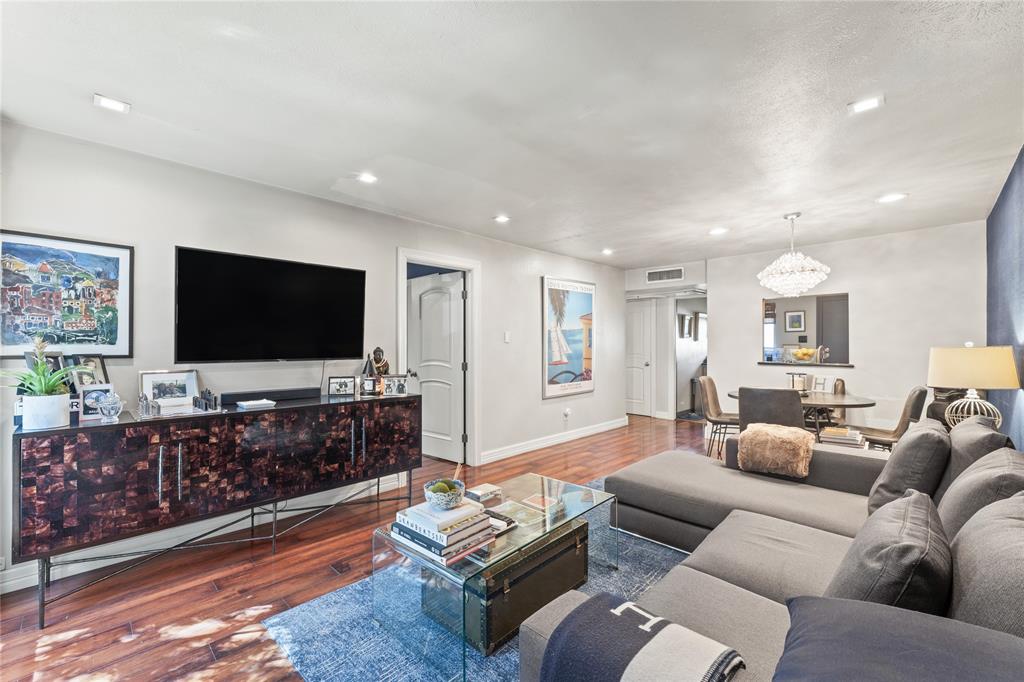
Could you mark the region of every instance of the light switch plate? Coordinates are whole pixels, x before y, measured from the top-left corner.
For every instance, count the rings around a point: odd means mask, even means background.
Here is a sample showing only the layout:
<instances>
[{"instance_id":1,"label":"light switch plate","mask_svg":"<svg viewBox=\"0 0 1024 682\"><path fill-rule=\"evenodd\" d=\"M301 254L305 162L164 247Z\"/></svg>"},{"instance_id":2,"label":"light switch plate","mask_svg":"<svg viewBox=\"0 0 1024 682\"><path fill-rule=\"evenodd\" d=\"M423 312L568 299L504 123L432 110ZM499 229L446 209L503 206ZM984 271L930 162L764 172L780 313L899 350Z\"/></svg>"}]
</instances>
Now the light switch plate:
<instances>
[{"instance_id":1,"label":"light switch plate","mask_svg":"<svg viewBox=\"0 0 1024 682\"><path fill-rule=\"evenodd\" d=\"M507 343L511 343L511 331L506 330L504 333L504 343L509 344Z\"/></svg>"}]
</instances>

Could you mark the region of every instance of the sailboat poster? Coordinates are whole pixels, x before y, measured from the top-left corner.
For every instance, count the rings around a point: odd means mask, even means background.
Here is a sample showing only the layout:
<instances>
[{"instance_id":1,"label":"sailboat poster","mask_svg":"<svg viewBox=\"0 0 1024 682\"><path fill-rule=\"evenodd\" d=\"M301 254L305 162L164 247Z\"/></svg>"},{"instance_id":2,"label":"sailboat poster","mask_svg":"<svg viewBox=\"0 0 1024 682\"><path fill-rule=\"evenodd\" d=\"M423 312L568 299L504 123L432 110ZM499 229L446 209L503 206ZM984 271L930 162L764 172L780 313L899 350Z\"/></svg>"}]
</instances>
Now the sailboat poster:
<instances>
[{"instance_id":1,"label":"sailboat poster","mask_svg":"<svg viewBox=\"0 0 1024 682\"><path fill-rule=\"evenodd\" d=\"M594 343L595 335L594 316L595 284L544 276L543 281L543 399L594 391Z\"/></svg>"}]
</instances>

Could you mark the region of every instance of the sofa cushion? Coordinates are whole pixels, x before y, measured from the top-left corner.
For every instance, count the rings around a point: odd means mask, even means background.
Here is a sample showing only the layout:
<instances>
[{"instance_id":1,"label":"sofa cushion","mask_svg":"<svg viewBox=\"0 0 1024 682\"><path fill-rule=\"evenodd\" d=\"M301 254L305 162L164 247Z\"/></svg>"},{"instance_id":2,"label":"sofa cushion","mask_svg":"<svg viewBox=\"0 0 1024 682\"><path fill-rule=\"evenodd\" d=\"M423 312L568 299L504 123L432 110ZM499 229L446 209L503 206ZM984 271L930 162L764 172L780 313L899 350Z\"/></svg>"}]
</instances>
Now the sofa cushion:
<instances>
[{"instance_id":1,"label":"sofa cushion","mask_svg":"<svg viewBox=\"0 0 1024 682\"><path fill-rule=\"evenodd\" d=\"M734 682L750 680L769 680L782 651L789 622L786 606L760 596L714 577L681 565L676 567L650 589L637 601L638 605L736 650L742 656L747 667L733 678Z\"/></svg>"},{"instance_id":2,"label":"sofa cushion","mask_svg":"<svg viewBox=\"0 0 1024 682\"><path fill-rule=\"evenodd\" d=\"M953 567L952 599L949 617L1024 637L1024 599L1020 593L1024 584L1024 492L991 504L978 512L965 524L952 543Z\"/></svg>"},{"instance_id":3,"label":"sofa cushion","mask_svg":"<svg viewBox=\"0 0 1024 682\"><path fill-rule=\"evenodd\" d=\"M950 453L950 437L944 426L936 420L926 419L912 427L897 441L888 460L869 493L868 508L870 513L887 503L902 497L908 489L913 489L931 495L936 491L948 464Z\"/></svg>"},{"instance_id":4,"label":"sofa cushion","mask_svg":"<svg viewBox=\"0 0 1024 682\"><path fill-rule=\"evenodd\" d=\"M1005 435L996 430L994 420L988 417L974 416L954 426L950 432L951 447L950 460L939 486L932 498L938 504L954 480L973 463L982 457L998 449L1005 447L1013 447L1012 441Z\"/></svg>"},{"instance_id":5,"label":"sofa cushion","mask_svg":"<svg viewBox=\"0 0 1024 682\"><path fill-rule=\"evenodd\" d=\"M620 503L707 528L714 528L735 509L757 512L852 537L867 518L866 497L731 469L716 460L690 453L670 451L645 459L617 472L606 479L605 489L617 495Z\"/></svg>"},{"instance_id":6,"label":"sofa cushion","mask_svg":"<svg viewBox=\"0 0 1024 682\"><path fill-rule=\"evenodd\" d=\"M815 443L808 476L799 482L818 487L861 495L867 495L883 468L889 453L880 451L826 443ZM726 438L725 466L734 469L739 469L738 458L738 446L739 440L735 435ZM776 476L769 474L760 474L764 476Z\"/></svg>"},{"instance_id":7,"label":"sofa cushion","mask_svg":"<svg viewBox=\"0 0 1024 682\"><path fill-rule=\"evenodd\" d=\"M1024 490L1024 454L1011 448L1002 448L986 455L972 464L955 479L938 504L938 511L948 538L953 539L964 524L977 512L991 503L1008 497Z\"/></svg>"},{"instance_id":8,"label":"sofa cushion","mask_svg":"<svg viewBox=\"0 0 1024 682\"><path fill-rule=\"evenodd\" d=\"M945 613L952 577L952 562L948 543L933 503L927 494L909 490L905 497L886 504L871 515L855 538L825 591L824 596L875 602L934 614Z\"/></svg>"},{"instance_id":9,"label":"sofa cushion","mask_svg":"<svg viewBox=\"0 0 1024 682\"><path fill-rule=\"evenodd\" d=\"M784 651L775 670L774 681L780 682L814 680L818 682L857 680L861 682L917 682L921 680L984 680L991 682L1019 680L1024 664L1024 641L1002 633L936 616L866 602L798 596L788 602L791 623Z\"/></svg>"},{"instance_id":10,"label":"sofa cushion","mask_svg":"<svg viewBox=\"0 0 1024 682\"><path fill-rule=\"evenodd\" d=\"M739 436L738 466L743 471L769 473L797 479L804 479L808 476L815 438L804 429L776 424L758 424L750 424Z\"/></svg>"},{"instance_id":11,"label":"sofa cushion","mask_svg":"<svg viewBox=\"0 0 1024 682\"><path fill-rule=\"evenodd\" d=\"M845 536L755 513L735 510L683 561L686 566L714 576L779 603L784 603L787 598L802 595L822 595L850 547L852 540Z\"/></svg>"}]
</instances>

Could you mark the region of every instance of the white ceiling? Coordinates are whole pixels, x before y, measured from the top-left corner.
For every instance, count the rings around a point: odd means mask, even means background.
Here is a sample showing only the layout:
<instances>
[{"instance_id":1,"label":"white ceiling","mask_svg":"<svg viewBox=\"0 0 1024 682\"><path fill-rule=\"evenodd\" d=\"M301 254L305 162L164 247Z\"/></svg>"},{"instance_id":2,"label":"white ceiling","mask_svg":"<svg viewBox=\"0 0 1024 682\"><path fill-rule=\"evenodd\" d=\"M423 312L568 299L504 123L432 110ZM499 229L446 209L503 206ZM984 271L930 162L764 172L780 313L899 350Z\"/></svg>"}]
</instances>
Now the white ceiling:
<instances>
[{"instance_id":1,"label":"white ceiling","mask_svg":"<svg viewBox=\"0 0 1024 682\"><path fill-rule=\"evenodd\" d=\"M3 3L2 113L16 122L314 195L565 254L632 267L783 247L788 237L782 213L801 210L797 242L818 242L981 219L987 215L1024 140L1024 3L1007 3L771 3L25 3ZM847 103L883 91L888 104L880 110L850 117ZM130 101L134 108L127 117L93 107L93 92ZM910 192L909 200L884 207L873 199L889 191ZM350 175L366 168L381 177L374 186L358 184ZM500 211L513 216L506 226L490 219ZM706 235L717 225L731 230L723 238Z\"/></svg>"}]
</instances>

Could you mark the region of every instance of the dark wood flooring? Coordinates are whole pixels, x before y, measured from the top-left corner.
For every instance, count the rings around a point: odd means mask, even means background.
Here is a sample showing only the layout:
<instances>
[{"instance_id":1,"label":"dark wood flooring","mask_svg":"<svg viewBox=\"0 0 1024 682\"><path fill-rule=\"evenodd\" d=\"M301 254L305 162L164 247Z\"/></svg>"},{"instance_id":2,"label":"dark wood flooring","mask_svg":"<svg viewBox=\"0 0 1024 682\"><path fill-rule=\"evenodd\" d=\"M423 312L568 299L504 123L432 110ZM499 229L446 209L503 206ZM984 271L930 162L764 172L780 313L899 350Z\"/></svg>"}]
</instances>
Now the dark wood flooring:
<instances>
[{"instance_id":1,"label":"dark wood flooring","mask_svg":"<svg viewBox=\"0 0 1024 682\"><path fill-rule=\"evenodd\" d=\"M48 607L46 629L37 629L35 588L3 595L0 604L0 676L3 680L114 679L268 680L300 678L260 624L260 620L368 576L370 568L370 539L373 529L390 522L401 503L393 502L335 508L280 539L276 556L270 553L270 542L227 546L171 553ZM674 448L703 453L703 423L631 417L626 427L528 453L488 465L466 469L463 475L468 484L501 480L531 471L579 483L605 476L637 460ZM422 484L432 478L453 475L453 464L429 459L414 473L414 493L422 500ZM54 589L62 592L112 569L107 568L54 582Z\"/></svg>"}]
</instances>

